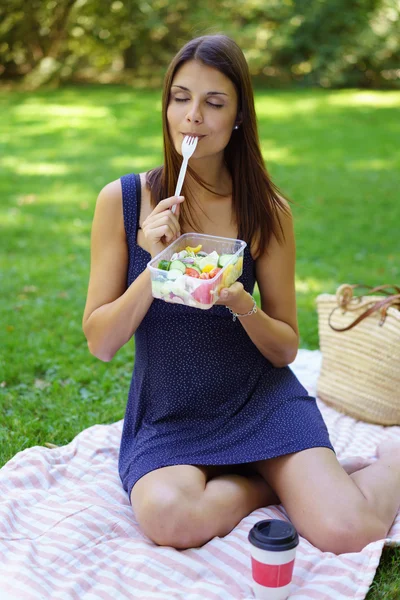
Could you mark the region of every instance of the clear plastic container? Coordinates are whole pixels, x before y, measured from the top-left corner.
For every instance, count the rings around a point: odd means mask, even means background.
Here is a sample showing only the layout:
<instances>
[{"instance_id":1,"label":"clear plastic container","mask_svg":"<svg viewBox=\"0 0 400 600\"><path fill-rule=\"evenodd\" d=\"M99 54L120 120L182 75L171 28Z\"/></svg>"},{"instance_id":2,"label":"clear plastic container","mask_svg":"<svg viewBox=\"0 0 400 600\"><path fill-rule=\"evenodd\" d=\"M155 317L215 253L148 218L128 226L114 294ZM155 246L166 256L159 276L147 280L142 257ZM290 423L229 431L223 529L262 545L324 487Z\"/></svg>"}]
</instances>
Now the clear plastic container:
<instances>
[{"instance_id":1,"label":"clear plastic container","mask_svg":"<svg viewBox=\"0 0 400 600\"><path fill-rule=\"evenodd\" d=\"M188 233L181 236L150 261L147 265L151 273L152 287L152 294L154 298L173 303L182 304L202 309L210 309L218 299L221 289L228 287L239 278L243 270L243 258L244 250L247 244L241 240L194 233ZM215 251L220 255L233 255L213 278L207 279L196 278L186 274L178 274L174 271L163 270L157 267L161 260L170 261L174 254L186 249L187 246L196 247L200 244L202 245L201 251L210 254Z\"/></svg>"}]
</instances>

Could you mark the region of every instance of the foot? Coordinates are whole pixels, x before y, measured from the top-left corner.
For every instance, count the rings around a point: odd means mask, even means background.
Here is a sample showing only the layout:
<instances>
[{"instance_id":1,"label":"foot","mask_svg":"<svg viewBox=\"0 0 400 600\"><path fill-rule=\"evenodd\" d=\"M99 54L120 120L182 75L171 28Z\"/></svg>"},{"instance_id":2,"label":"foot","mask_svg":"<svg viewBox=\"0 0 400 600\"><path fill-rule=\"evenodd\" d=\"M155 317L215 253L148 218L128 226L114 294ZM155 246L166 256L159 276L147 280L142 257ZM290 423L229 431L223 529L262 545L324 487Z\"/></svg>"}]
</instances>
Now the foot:
<instances>
[{"instance_id":1,"label":"foot","mask_svg":"<svg viewBox=\"0 0 400 600\"><path fill-rule=\"evenodd\" d=\"M348 475L352 475L351 474L361 470L376 461L372 458L366 458L359 456L354 457L345 458L339 460L339 462Z\"/></svg>"}]
</instances>

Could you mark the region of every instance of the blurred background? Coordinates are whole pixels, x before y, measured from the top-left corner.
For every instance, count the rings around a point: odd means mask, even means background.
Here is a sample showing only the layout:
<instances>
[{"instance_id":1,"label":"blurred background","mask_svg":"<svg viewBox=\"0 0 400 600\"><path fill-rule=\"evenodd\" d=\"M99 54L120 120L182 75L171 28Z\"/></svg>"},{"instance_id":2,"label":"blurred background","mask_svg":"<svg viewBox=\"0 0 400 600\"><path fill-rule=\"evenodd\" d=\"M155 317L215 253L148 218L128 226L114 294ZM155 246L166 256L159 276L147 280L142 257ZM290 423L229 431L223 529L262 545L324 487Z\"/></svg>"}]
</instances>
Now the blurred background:
<instances>
[{"instance_id":1,"label":"blurred background","mask_svg":"<svg viewBox=\"0 0 400 600\"><path fill-rule=\"evenodd\" d=\"M70 0L6 0L0 8L0 74L3 80L22 81L28 86L36 87L46 83L77 82L125 83L149 85L150 81L157 85L171 57L185 41L200 34L222 31L234 38L244 51L254 78L270 86L285 86L292 85L332 87L354 86L366 88L391 88L399 86L400 65L399 0L226 0Z\"/></svg>"}]
</instances>

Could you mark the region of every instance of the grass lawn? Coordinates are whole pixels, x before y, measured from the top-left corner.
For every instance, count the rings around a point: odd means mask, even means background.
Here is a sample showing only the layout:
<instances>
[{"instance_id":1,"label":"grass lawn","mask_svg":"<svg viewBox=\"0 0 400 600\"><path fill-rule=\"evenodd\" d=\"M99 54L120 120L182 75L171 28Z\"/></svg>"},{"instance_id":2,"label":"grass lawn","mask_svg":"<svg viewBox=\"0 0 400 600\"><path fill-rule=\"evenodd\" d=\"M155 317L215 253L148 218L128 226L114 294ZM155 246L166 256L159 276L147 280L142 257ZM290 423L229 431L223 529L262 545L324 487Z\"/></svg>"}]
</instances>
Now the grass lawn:
<instances>
[{"instance_id":1,"label":"grass lawn","mask_svg":"<svg viewBox=\"0 0 400 600\"><path fill-rule=\"evenodd\" d=\"M134 355L133 341L121 350L107 365L90 356L80 327L88 280L91 220L98 191L108 182L130 171L141 172L162 162L159 94L120 87L87 87L24 94L17 92L1 94L0 150L0 206L0 466L22 449L47 442L64 445L83 429L97 423L110 423L123 418ZM400 283L399 250L400 92L344 91L257 91L256 99L262 147L268 168L278 186L294 201L297 242L297 292L302 348L318 348L315 296L321 292L332 292L343 282L372 284ZM399 550L386 550L367 600L400 598Z\"/></svg>"}]
</instances>

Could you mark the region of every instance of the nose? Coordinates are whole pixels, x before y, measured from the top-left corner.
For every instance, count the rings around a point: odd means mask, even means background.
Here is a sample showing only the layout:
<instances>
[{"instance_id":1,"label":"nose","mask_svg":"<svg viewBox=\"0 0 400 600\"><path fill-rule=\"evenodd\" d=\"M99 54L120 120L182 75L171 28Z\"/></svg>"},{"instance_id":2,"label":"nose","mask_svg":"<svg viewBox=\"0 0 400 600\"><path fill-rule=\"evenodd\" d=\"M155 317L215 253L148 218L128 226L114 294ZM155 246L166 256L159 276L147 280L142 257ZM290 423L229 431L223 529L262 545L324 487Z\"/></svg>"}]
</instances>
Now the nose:
<instances>
[{"instance_id":1,"label":"nose","mask_svg":"<svg viewBox=\"0 0 400 600\"><path fill-rule=\"evenodd\" d=\"M186 117L187 122L190 123L195 123L197 124L202 122L203 120L201 112L198 104L196 103L192 103L188 110Z\"/></svg>"}]
</instances>

